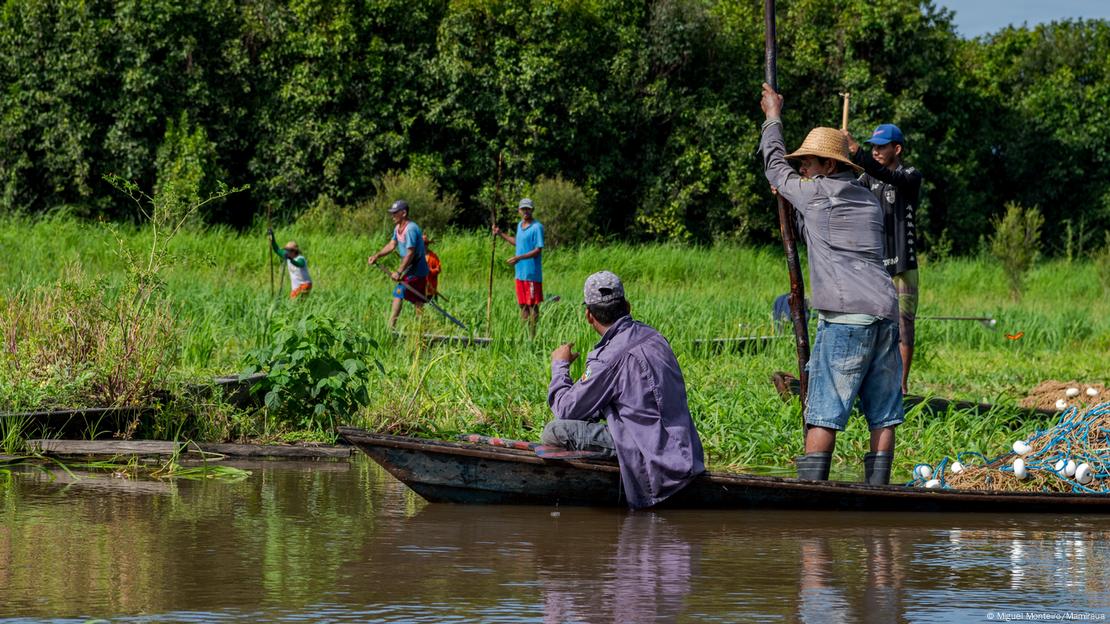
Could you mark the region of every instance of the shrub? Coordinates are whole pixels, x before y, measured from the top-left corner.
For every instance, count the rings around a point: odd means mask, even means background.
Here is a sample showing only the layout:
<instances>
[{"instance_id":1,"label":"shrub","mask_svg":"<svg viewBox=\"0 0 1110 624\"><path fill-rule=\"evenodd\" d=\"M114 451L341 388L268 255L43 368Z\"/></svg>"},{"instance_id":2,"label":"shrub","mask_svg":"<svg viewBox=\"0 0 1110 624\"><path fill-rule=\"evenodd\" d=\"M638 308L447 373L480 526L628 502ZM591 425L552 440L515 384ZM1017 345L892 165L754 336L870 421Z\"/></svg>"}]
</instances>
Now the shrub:
<instances>
[{"instance_id":1,"label":"shrub","mask_svg":"<svg viewBox=\"0 0 1110 624\"><path fill-rule=\"evenodd\" d=\"M328 317L310 314L296 319L275 318L272 328L270 345L247 353L241 379L260 371L266 373L266 377L252 388L253 392L263 393L265 405L281 424L302 429L330 431L341 417L351 414L369 402L369 364L375 364L380 371L382 365L369 355L376 343L365 334Z\"/></svg>"},{"instance_id":2,"label":"shrub","mask_svg":"<svg viewBox=\"0 0 1110 624\"><path fill-rule=\"evenodd\" d=\"M354 223L354 211L339 205L329 196L325 194L320 194L309 208L297 217L296 222L299 229L319 233L346 232L359 232ZM366 232L365 227L362 232Z\"/></svg>"},{"instance_id":3,"label":"shrub","mask_svg":"<svg viewBox=\"0 0 1110 624\"><path fill-rule=\"evenodd\" d=\"M418 223L425 232L442 232L459 212L459 202L453 194L441 195L437 183L429 174L411 170L407 172L389 171L375 182L375 196L353 207L341 207L329 195L321 194L311 206L297 218L297 225L314 232L345 232L353 234L370 235L387 232L393 225L387 210L396 199L405 199L409 204L411 218Z\"/></svg>"},{"instance_id":4,"label":"shrub","mask_svg":"<svg viewBox=\"0 0 1110 624\"><path fill-rule=\"evenodd\" d=\"M426 232L442 232L459 212L459 202L453 194L441 195L438 185L431 175L411 169L405 172L390 171L374 182L375 195L355 208L351 215L351 225L359 233L377 232L387 230L392 226L388 209L395 200L402 199L408 202L410 208L409 215Z\"/></svg>"},{"instance_id":5,"label":"shrub","mask_svg":"<svg viewBox=\"0 0 1110 624\"><path fill-rule=\"evenodd\" d=\"M558 176L552 179L541 176L534 186L531 195L535 205L535 217L544 225L545 245L573 244L587 242L596 236L598 228L593 216L594 199L592 193L588 193L573 182Z\"/></svg>"},{"instance_id":6,"label":"shrub","mask_svg":"<svg viewBox=\"0 0 1110 624\"><path fill-rule=\"evenodd\" d=\"M1008 280L1013 300L1020 299L1025 277L1039 254L1040 246L1040 229L1044 222L1044 218L1036 207L1027 209L1013 202L1006 204L1006 214L1000 219L996 217L992 221L996 230L990 239L990 251L1002 266Z\"/></svg>"}]
</instances>

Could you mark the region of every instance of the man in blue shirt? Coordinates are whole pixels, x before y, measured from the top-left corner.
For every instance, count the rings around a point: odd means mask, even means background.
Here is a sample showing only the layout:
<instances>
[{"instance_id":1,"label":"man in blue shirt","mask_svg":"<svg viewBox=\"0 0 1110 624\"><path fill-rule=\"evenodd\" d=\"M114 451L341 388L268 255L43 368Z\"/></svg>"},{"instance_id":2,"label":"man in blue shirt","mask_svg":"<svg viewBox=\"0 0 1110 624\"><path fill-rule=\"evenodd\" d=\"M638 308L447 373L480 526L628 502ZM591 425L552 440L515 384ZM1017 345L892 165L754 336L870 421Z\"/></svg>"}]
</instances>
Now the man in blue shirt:
<instances>
[{"instance_id":1,"label":"man in blue shirt","mask_svg":"<svg viewBox=\"0 0 1110 624\"><path fill-rule=\"evenodd\" d=\"M538 319L539 305L544 300L542 289L542 253L544 245L543 225L533 218L533 203L531 199L525 198L519 202L518 211L522 220L518 223L515 237L505 234L494 224L493 233L515 247L516 254L506 260L508 264L515 267L516 287L517 298L522 318L529 326L530 333L534 337Z\"/></svg>"},{"instance_id":2,"label":"man in blue shirt","mask_svg":"<svg viewBox=\"0 0 1110 624\"><path fill-rule=\"evenodd\" d=\"M429 273L422 231L419 226L408 218L409 206L405 200L396 200L388 210L395 225L391 239L381 250L368 258L368 264L373 265L382 257L396 250L401 258L401 262L397 270L391 273L391 277L398 283L394 289L391 316L389 322L390 329L394 328L400 313L403 301L408 300L414 305L419 313L426 300L427 277ZM419 296L403 286L400 282L408 284Z\"/></svg>"}]
</instances>

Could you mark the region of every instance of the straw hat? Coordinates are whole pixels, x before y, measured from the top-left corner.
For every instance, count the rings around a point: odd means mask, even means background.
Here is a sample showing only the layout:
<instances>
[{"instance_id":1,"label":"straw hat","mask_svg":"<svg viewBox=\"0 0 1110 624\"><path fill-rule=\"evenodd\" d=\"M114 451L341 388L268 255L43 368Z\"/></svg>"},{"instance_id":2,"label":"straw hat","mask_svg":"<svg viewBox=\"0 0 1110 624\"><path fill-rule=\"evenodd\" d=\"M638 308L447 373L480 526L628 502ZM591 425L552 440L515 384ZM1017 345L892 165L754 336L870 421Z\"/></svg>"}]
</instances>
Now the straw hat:
<instances>
[{"instance_id":1,"label":"straw hat","mask_svg":"<svg viewBox=\"0 0 1110 624\"><path fill-rule=\"evenodd\" d=\"M286 250L300 252L298 244L294 241L290 241L285 244L284 249Z\"/></svg>"},{"instance_id":2,"label":"straw hat","mask_svg":"<svg viewBox=\"0 0 1110 624\"><path fill-rule=\"evenodd\" d=\"M850 166L858 173L862 173L863 169L851 161L849 153L847 138L837 129L825 127L817 127L810 131L800 147L792 153L785 155L789 159L797 159L803 156L813 156L832 159Z\"/></svg>"}]
</instances>

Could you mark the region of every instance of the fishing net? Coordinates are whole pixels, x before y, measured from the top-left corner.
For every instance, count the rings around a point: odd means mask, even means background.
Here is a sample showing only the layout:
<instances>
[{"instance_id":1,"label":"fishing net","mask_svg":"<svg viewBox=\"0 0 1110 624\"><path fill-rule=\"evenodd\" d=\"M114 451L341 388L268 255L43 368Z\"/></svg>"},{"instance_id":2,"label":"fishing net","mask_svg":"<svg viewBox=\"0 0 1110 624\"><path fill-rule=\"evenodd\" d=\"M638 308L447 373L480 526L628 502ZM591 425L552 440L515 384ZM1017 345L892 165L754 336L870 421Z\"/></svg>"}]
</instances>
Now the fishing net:
<instances>
[{"instance_id":1,"label":"fishing net","mask_svg":"<svg viewBox=\"0 0 1110 624\"><path fill-rule=\"evenodd\" d=\"M1072 407L1084 409L1107 400L1106 388L1100 384L1094 384L1082 383L1074 380L1066 381L1047 380L1039 384L1028 393L1020 402L1021 407L1031 409L1060 410ZM1063 407L1058 406L1058 401L1062 401ZM1069 397L1069 388L1071 392Z\"/></svg>"},{"instance_id":2,"label":"fishing net","mask_svg":"<svg viewBox=\"0 0 1110 624\"><path fill-rule=\"evenodd\" d=\"M936 488L999 491L1110 493L1110 401L1082 411L1075 407L1067 408L1051 428L1037 431L1029 439L1015 442L1015 450L992 459L973 451L959 453L955 459L946 456L937 465L919 464L914 468L915 479L906 485Z\"/></svg>"}]
</instances>

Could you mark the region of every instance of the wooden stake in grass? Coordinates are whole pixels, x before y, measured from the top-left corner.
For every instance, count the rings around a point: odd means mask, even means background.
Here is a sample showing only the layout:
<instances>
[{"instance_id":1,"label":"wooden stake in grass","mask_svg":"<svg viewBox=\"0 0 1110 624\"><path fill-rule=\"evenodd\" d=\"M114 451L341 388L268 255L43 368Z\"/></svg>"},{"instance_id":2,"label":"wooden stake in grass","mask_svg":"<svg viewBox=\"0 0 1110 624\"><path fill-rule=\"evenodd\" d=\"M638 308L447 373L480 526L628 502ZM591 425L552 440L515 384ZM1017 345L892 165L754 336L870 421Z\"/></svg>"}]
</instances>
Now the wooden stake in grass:
<instances>
[{"instance_id":1,"label":"wooden stake in grass","mask_svg":"<svg viewBox=\"0 0 1110 624\"><path fill-rule=\"evenodd\" d=\"M493 336L491 324L493 279L496 253L497 235L493 232L497 219L496 214L501 201L500 191L503 156L503 152L499 152L494 202L490 209L491 215L491 252L488 283L486 324L487 330L491 338Z\"/></svg>"},{"instance_id":2,"label":"wooden stake in grass","mask_svg":"<svg viewBox=\"0 0 1110 624\"><path fill-rule=\"evenodd\" d=\"M274 257L275 257L271 249L267 245L266 253L269 258L270 272L271 299L275 298L274 270L275 272ZM271 207L267 205L267 219L268 231L272 233Z\"/></svg>"},{"instance_id":3,"label":"wooden stake in grass","mask_svg":"<svg viewBox=\"0 0 1110 624\"><path fill-rule=\"evenodd\" d=\"M841 130L848 130L849 105L850 93L848 92L841 92L840 95L843 99L842 110L842 117Z\"/></svg>"}]
</instances>

